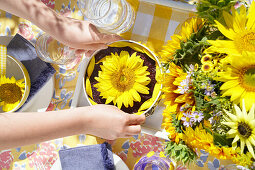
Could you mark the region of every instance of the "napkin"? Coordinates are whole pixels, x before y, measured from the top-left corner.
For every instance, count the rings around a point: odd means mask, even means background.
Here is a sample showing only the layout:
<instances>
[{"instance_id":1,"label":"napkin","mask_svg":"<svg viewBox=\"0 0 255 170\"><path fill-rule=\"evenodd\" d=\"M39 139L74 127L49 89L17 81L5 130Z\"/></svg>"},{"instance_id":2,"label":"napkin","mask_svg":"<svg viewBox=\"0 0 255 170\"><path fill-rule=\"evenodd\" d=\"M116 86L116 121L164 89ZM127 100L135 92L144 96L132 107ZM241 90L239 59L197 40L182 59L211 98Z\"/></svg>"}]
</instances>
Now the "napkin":
<instances>
[{"instance_id":1,"label":"napkin","mask_svg":"<svg viewBox=\"0 0 255 170\"><path fill-rule=\"evenodd\" d=\"M24 104L18 111L27 103L33 98L33 97L46 83L54 74L56 71L50 64L43 61L39 58L38 58L36 53L35 48L30 42L20 35L16 34L7 47L7 54L8 54L13 57L22 62L22 63L26 68L28 72L30 77L31 85L29 96Z\"/></svg>"},{"instance_id":2,"label":"napkin","mask_svg":"<svg viewBox=\"0 0 255 170\"><path fill-rule=\"evenodd\" d=\"M59 155L62 168L62 170L81 170L85 169L92 170L113 170L115 169L113 159L113 155L111 150L111 146L107 143L102 143L104 144L91 145L72 148L61 150L59 151Z\"/></svg>"}]
</instances>

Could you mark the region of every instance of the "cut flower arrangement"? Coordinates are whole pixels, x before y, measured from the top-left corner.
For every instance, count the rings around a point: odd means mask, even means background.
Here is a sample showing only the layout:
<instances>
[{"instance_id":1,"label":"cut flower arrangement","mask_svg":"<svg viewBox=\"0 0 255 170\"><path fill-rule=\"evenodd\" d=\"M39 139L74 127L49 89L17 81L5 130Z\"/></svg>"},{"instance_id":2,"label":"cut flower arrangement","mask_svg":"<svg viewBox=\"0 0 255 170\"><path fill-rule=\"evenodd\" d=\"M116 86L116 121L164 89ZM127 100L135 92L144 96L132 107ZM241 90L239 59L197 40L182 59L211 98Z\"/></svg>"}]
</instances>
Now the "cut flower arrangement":
<instances>
[{"instance_id":1,"label":"cut flower arrangement","mask_svg":"<svg viewBox=\"0 0 255 170\"><path fill-rule=\"evenodd\" d=\"M163 121L162 125L169 134L170 141L167 143L165 151L167 155L184 164L188 164L195 161L198 155L198 150L203 150L219 159L227 159L231 160L236 164L248 168L254 168L255 152L254 154L255 140L255 114L254 110L255 98L255 2L231 0L201 0L199 1L191 1L196 5L197 16L190 19L183 23L180 31L172 36L170 41L165 45L160 53L160 59L165 71L162 75L163 92L163 96L165 107L163 114Z\"/></svg>"}]
</instances>

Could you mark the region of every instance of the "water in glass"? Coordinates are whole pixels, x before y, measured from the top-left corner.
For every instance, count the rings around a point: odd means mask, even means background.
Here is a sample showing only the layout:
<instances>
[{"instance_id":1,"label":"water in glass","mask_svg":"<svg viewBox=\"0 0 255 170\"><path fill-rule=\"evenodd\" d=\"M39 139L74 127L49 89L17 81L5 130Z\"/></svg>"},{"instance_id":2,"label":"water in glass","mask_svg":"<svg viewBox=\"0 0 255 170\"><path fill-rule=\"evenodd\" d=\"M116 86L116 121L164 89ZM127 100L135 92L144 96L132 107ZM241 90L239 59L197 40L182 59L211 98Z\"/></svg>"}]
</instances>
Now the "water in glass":
<instances>
[{"instance_id":1,"label":"water in glass","mask_svg":"<svg viewBox=\"0 0 255 170\"><path fill-rule=\"evenodd\" d=\"M70 69L80 62L81 58L81 56L75 54L75 50L71 49L63 44L52 38L50 35L46 34L43 34L37 39L35 47L37 54L38 57L44 61L50 63L56 64L60 67L64 69Z\"/></svg>"},{"instance_id":2,"label":"water in glass","mask_svg":"<svg viewBox=\"0 0 255 170\"><path fill-rule=\"evenodd\" d=\"M113 33L123 33L129 30L133 24L135 15L134 16L134 11L130 4L124 0L78 0L79 7L82 12L87 19L96 26L100 29L101 29L105 31Z\"/></svg>"}]
</instances>

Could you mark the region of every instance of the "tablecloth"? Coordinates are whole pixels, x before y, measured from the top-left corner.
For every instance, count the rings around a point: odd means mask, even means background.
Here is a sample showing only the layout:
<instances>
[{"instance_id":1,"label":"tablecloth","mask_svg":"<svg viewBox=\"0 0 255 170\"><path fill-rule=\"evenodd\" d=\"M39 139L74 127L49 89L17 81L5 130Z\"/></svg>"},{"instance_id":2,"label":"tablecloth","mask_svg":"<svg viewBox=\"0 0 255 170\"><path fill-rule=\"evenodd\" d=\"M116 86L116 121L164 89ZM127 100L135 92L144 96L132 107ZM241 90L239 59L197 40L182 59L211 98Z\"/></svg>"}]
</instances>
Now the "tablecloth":
<instances>
[{"instance_id":1,"label":"tablecloth","mask_svg":"<svg viewBox=\"0 0 255 170\"><path fill-rule=\"evenodd\" d=\"M135 0L128 0L132 5L136 12L136 19L132 28L127 32L121 35L124 39L131 39L139 42L144 43L156 53L161 50L162 46L170 39L178 25L190 17L194 15L194 13L187 11L161 5ZM48 141L37 144L21 147L9 150L0 151L0 169L13 169L17 170L28 169L43 169L50 169L50 168L58 158L58 150L64 148L101 143L105 140L92 136L81 134ZM144 134L140 134L129 138L118 139L112 146L113 148L113 152L122 158L131 170L137 159L151 151L159 152L164 150L164 144L165 140L154 136ZM53 110L68 109L71 105L73 97L75 86L79 72L79 65L71 71L59 70L58 71L55 76L55 87L54 94L47 110L49 111ZM18 32L27 39L35 43L37 37L43 33L41 30L32 23L24 19L15 16L4 11L0 11L0 35L14 35ZM42 0L45 4L59 13L70 13L71 17L78 19L84 19L77 6L77 0ZM215 169L220 167L220 161L214 158L210 158L207 153L201 152L196 168L201 167L207 169ZM181 165L176 169L185 169Z\"/></svg>"}]
</instances>

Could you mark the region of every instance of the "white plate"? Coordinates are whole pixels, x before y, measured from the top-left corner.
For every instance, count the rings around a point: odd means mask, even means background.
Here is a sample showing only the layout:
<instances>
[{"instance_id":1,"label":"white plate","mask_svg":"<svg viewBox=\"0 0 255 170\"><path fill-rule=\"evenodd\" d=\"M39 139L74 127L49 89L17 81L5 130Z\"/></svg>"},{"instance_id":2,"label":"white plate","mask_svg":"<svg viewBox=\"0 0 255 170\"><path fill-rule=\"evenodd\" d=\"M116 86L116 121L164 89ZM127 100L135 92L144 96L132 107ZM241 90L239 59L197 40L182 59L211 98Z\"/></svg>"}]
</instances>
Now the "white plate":
<instances>
[{"instance_id":1,"label":"white plate","mask_svg":"<svg viewBox=\"0 0 255 170\"><path fill-rule=\"evenodd\" d=\"M26 103L20 111L25 112L43 112L47 109L49 104L51 101L53 95L54 89L54 75L37 93L28 103Z\"/></svg>"},{"instance_id":2,"label":"white plate","mask_svg":"<svg viewBox=\"0 0 255 170\"><path fill-rule=\"evenodd\" d=\"M54 75L37 93L28 103L24 106L23 107L20 111L27 112L38 112L45 111L47 108L52 98L54 90L54 84L55 80L54 79ZM0 44L5 45L7 46L11 40L12 40L13 36L0 36Z\"/></svg>"},{"instance_id":3,"label":"white plate","mask_svg":"<svg viewBox=\"0 0 255 170\"><path fill-rule=\"evenodd\" d=\"M113 157L115 168L117 170L129 170L129 169L122 159L120 157L113 153ZM51 168L51 170L62 170L60 159L56 159L58 160L55 162Z\"/></svg>"}]
</instances>

